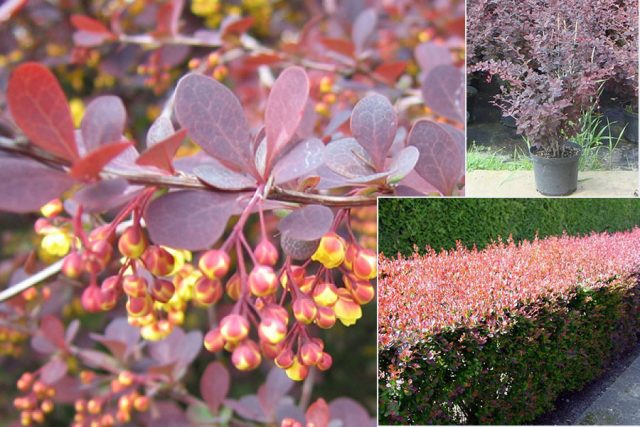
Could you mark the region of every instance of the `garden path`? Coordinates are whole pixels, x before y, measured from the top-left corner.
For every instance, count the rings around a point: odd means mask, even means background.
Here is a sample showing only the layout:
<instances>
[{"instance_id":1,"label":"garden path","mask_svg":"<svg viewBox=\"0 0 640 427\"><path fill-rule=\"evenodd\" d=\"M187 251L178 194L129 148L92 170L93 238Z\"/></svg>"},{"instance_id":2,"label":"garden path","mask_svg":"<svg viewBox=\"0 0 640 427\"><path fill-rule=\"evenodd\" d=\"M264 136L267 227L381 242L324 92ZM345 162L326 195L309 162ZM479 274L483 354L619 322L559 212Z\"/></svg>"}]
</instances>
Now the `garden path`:
<instances>
[{"instance_id":1,"label":"garden path","mask_svg":"<svg viewBox=\"0 0 640 427\"><path fill-rule=\"evenodd\" d=\"M535 190L533 171L499 171L477 170L468 172L466 178L466 195L470 197L544 197ZM579 173L578 190L569 197L633 197L638 187L638 171L584 171Z\"/></svg>"}]
</instances>

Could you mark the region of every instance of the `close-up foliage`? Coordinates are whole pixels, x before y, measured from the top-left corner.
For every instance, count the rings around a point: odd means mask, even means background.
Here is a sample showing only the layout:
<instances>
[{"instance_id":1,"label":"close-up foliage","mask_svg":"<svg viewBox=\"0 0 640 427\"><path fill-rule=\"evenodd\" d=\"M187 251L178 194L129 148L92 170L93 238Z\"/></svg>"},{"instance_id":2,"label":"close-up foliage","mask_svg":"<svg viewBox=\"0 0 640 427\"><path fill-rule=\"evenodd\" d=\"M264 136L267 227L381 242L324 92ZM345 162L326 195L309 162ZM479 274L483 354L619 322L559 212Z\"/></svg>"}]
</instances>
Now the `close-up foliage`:
<instances>
[{"instance_id":1,"label":"close-up foliage","mask_svg":"<svg viewBox=\"0 0 640 427\"><path fill-rule=\"evenodd\" d=\"M198 425L366 426L375 424L376 199L380 195L406 194L436 196L464 195L464 2L294 1L138 0L131 2L77 2L9 1L0 6L0 197L1 257L0 326L2 418L24 425Z\"/></svg>"},{"instance_id":2,"label":"close-up foliage","mask_svg":"<svg viewBox=\"0 0 640 427\"><path fill-rule=\"evenodd\" d=\"M489 244L482 250L465 248L461 243L456 248L439 252L428 248L426 253L388 258L381 254L379 260L379 411L382 423L400 424L526 424L553 407L560 393L579 389L599 375L616 355L638 344L640 321L640 290L638 282L640 229L610 233L595 233L585 236L554 236L515 243L511 240Z\"/></svg>"}]
</instances>

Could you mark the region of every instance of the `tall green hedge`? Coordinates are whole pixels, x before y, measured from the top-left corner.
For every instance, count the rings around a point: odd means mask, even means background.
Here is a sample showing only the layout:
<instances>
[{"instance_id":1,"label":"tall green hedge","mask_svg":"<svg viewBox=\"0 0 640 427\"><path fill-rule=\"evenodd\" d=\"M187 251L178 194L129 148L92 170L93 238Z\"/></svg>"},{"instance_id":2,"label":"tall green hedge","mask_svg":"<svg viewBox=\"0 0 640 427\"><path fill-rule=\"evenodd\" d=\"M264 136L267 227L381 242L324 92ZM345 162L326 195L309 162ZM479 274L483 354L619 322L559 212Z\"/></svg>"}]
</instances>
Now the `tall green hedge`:
<instances>
[{"instance_id":1,"label":"tall green hedge","mask_svg":"<svg viewBox=\"0 0 640 427\"><path fill-rule=\"evenodd\" d=\"M533 239L537 232L539 237L562 234L563 230L572 235L588 234L593 231L622 231L640 224L640 199L476 199L396 198L380 198L379 203L379 250L389 256L394 256L399 252L405 255L412 253L414 243L423 253L426 244L438 250L454 248L456 240L460 240L465 246L482 248L499 236L505 239L511 234L516 241Z\"/></svg>"}]
</instances>

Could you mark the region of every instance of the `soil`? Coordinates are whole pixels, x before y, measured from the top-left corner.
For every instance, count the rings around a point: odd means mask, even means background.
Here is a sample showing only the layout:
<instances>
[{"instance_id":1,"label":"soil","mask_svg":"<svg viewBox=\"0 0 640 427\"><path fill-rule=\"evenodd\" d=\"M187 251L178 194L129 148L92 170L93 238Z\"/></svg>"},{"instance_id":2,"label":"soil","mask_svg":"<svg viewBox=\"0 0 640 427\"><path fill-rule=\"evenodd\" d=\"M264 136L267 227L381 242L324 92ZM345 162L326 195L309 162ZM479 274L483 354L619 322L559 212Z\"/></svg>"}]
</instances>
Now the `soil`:
<instances>
[{"instance_id":1,"label":"soil","mask_svg":"<svg viewBox=\"0 0 640 427\"><path fill-rule=\"evenodd\" d=\"M545 413L532 422L533 425L577 425L581 417L593 402L604 393L607 389L631 364L636 358L640 357L640 342L634 348L622 354L612 362L604 373L596 379L585 386L582 390L565 393L559 396L555 404L556 408L552 411Z\"/></svg>"},{"instance_id":2,"label":"soil","mask_svg":"<svg viewBox=\"0 0 640 427\"><path fill-rule=\"evenodd\" d=\"M535 155L539 157L550 158L569 158L577 156L579 154L580 150L574 147L569 146L565 146L561 148L560 156L556 156L551 147L543 147L535 150Z\"/></svg>"}]
</instances>

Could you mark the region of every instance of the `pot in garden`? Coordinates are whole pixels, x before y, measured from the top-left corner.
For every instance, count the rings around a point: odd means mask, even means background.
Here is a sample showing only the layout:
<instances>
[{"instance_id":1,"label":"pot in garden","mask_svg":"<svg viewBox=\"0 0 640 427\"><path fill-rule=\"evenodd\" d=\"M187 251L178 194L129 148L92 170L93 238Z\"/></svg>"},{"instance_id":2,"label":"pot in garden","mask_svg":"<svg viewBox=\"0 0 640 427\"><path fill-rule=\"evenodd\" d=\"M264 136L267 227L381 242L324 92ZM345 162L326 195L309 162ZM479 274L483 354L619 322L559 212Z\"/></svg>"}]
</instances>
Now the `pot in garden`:
<instances>
[{"instance_id":1,"label":"pot in garden","mask_svg":"<svg viewBox=\"0 0 640 427\"><path fill-rule=\"evenodd\" d=\"M632 112L626 109L624 111L624 118L625 124L624 137L629 141L634 143L638 142L638 112Z\"/></svg>"},{"instance_id":2,"label":"pot in garden","mask_svg":"<svg viewBox=\"0 0 640 427\"><path fill-rule=\"evenodd\" d=\"M516 129L517 127L516 121L514 117L512 116L502 116L500 120L501 124L509 128Z\"/></svg>"},{"instance_id":3,"label":"pot in garden","mask_svg":"<svg viewBox=\"0 0 640 427\"><path fill-rule=\"evenodd\" d=\"M571 142L566 142L564 145L578 149L577 154L570 157L555 158L543 157L536 154L539 150L533 146L530 150L531 158L533 163L534 175L537 191L542 194L548 196L563 196L568 195L576 191L577 187L579 158L582 154L582 150L578 144Z\"/></svg>"}]
</instances>

